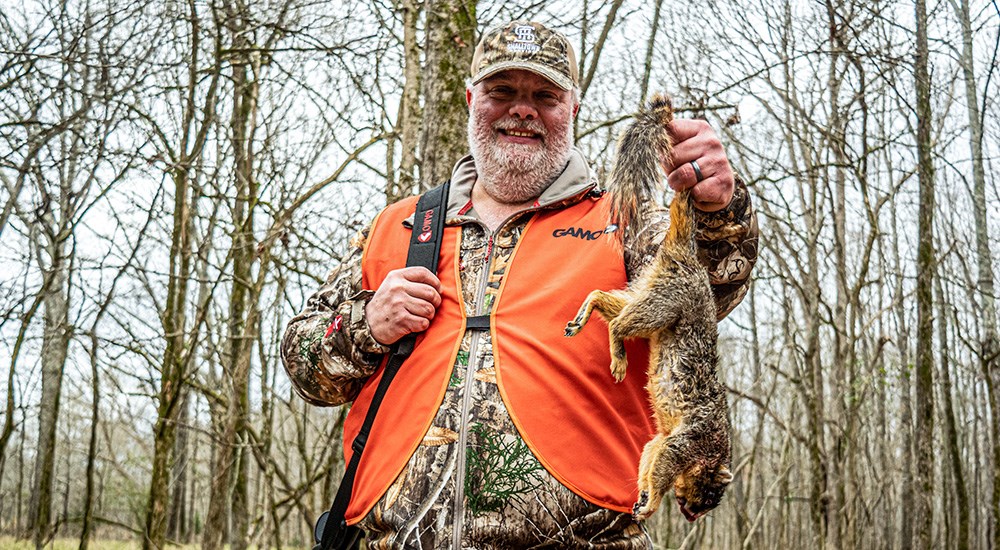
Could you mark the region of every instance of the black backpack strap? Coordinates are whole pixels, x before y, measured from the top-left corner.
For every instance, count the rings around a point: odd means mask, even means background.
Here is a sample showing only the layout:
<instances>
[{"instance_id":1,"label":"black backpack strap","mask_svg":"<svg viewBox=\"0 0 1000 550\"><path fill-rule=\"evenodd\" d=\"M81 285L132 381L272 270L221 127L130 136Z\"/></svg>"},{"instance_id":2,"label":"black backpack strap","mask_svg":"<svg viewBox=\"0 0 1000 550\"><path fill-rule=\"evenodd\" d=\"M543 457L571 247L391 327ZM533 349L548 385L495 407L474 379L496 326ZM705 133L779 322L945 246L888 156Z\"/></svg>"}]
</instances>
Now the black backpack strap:
<instances>
[{"instance_id":1,"label":"black backpack strap","mask_svg":"<svg viewBox=\"0 0 1000 550\"><path fill-rule=\"evenodd\" d=\"M362 532L358 527L346 525L345 513L352 495L355 475L376 415L389 386L402 364L412 351L416 340L416 333L406 335L390 347L390 355L360 430L352 444L353 454L348 464L330 511L322 515L317 522L314 535L318 543L313 550L338 550L356 547ZM450 182L444 184L426 192L418 200L414 217L413 228L406 263L406 267L423 266L436 274L445 222Z\"/></svg>"},{"instance_id":2,"label":"black backpack strap","mask_svg":"<svg viewBox=\"0 0 1000 550\"><path fill-rule=\"evenodd\" d=\"M441 235L444 230L450 181L445 183L426 192L418 201L414 216L413 227L406 263L406 267L421 266L425 267L433 273L437 272L438 261L442 242Z\"/></svg>"}]
</instances>

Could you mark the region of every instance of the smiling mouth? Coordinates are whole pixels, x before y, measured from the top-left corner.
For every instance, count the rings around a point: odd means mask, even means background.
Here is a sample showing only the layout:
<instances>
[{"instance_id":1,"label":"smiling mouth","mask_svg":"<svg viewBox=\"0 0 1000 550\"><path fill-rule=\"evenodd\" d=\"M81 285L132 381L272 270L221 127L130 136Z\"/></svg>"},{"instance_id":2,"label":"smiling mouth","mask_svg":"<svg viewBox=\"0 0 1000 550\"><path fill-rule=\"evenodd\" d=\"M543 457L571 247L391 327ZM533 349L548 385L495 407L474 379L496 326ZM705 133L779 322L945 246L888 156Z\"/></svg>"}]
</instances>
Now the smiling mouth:
<instances>
[{"instance_id":1,"label":"smiling mouth","mask_svg":"<svg viewBox=\"0 0 1000 550\"><path fill-rule=\"evenodd\" d=\"M523 138L539 139L541 136L535 132L523 130L511 129L500 129L499 131L504 135L512 137Z\"/></svg>"}]
</instances>

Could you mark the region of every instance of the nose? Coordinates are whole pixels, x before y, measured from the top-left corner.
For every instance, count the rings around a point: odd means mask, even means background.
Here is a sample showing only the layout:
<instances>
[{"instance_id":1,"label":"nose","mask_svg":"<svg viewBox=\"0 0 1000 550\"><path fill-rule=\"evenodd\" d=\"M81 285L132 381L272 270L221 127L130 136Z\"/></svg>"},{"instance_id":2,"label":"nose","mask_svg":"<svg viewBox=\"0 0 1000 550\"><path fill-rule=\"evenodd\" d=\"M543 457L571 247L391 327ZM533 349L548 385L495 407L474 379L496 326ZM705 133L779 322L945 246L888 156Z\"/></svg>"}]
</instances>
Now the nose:
<instances>
[{"instance_id":1,"label":"nose","mask_svg":"<svg viewBox=\"0 0 1000 550\"><path fill-rule=\"evenodd\" d=\"M519 99L509 108L509 113L512 117L527 120L531 120L538 117L538 113L533 104L528 101L523 99Z\"/></svg>"}]
</instances>

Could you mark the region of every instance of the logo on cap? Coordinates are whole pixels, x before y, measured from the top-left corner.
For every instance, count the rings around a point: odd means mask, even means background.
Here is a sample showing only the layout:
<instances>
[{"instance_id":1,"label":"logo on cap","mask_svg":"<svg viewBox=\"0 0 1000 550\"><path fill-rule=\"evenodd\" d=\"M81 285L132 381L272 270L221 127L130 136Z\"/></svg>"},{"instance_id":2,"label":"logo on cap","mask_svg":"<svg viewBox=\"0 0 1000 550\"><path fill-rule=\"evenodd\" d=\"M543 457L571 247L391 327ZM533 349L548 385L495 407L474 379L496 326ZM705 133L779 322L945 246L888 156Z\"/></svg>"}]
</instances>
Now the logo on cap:
<instances>
[{"instance_id":1,"label":"logo on cap","mask_svg":"<svg viewBox=\"0 0 1000 550\"><path fill-rule=\"evenodd\" d=\"M534 32L534 27L527 25L519 25L514 28L513 31L516 36L516 41L521 42L529 42L533 43L536 40Z\"/></svg>"},{"instance_id":2,"label":"logo on cap","mask_svg":"<svg viewBox=\"0 0 1000 550\"><path fill-rule=\"evenodd\" d=\"M512 30L516 39L507 43L507 51L515 53L520 53L533 54L542 49L536 42L535 28L529 25L517 25Z\"/></svg>"}]
</instances>

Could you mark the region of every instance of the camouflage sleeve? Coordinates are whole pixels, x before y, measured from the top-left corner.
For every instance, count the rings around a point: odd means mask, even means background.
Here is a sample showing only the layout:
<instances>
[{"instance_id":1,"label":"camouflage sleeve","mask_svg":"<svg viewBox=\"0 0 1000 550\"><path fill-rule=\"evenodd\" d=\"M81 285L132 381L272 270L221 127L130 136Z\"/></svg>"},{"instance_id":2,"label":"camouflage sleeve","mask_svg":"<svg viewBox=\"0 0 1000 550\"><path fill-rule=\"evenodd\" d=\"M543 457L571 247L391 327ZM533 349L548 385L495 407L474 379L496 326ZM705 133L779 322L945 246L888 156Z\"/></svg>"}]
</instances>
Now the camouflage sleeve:
<instances>
[{"instance_id":1,"label":"camouflage sleeve","mask_svg":"<svg viewBox=\"0 0 1000 550\"><path fill-rule=\"evenodd\" d=\"M325 284L308 299L303 310L288 323L282 340L281 351L283 363L297 393L309 403L321 406L335 406L351 401L356 397L366 378L372 374L388 349L376 342L372 336L365 317L365 306L374 292L362 289L361 260L364 242L370 228L366 228L353 240L351 253L340 266L331 272Z\"/></svg>"},{"instance_id":2,"label":"camouflage sleeve","mask_svg":"<svg viewBox=\"0 0 1000 550\"><path fill-rule=\"evenodd\" d=\"M757 257L758 228L755 215L745 183L737 177L732 201L728 207L720 211L708 213L695 210L697 223L696 238L699 249L699 258L708 270L717 306L718 320L724 318L741 302L749 287L749 276ZM653 259L669 223L669 214L667 208L659 207L645 212L641 223L645 226L632 242L625 242L625 260L629 281L639 276L640 270Z\"/></svg>"},{"instance_id":3,"label":"camouflage sleeve","mask_svg":"<svg viewBox=\"0 0 1000 550\"><path fill-rule=\"evenodd\" d=\"M741 302L749 288L751 271L757 259L758 247L758 226L748 190L744 182L737 176L733 199L725 209L715 212L701 212L696 210L696 238L699 250L699 258L708 270L716 300L718 319L723 319Z\"/></svg>"},{"instance_id":4,"label":"camouflage sleeve","mask_svg":"<svg viewBox=\"0 0 1000 550\"><path fill-rule=\"evenodd\" d=\"M634 235L633 239L629 240L630 233L626 231L626 240L624 244L624 256L628 281L638 278L643 268L651 263L657 252L666 232L669 222L669 210L660 204L654 206L643 210L639 222L642 229Z\"/></svg>"}]
</instances>

